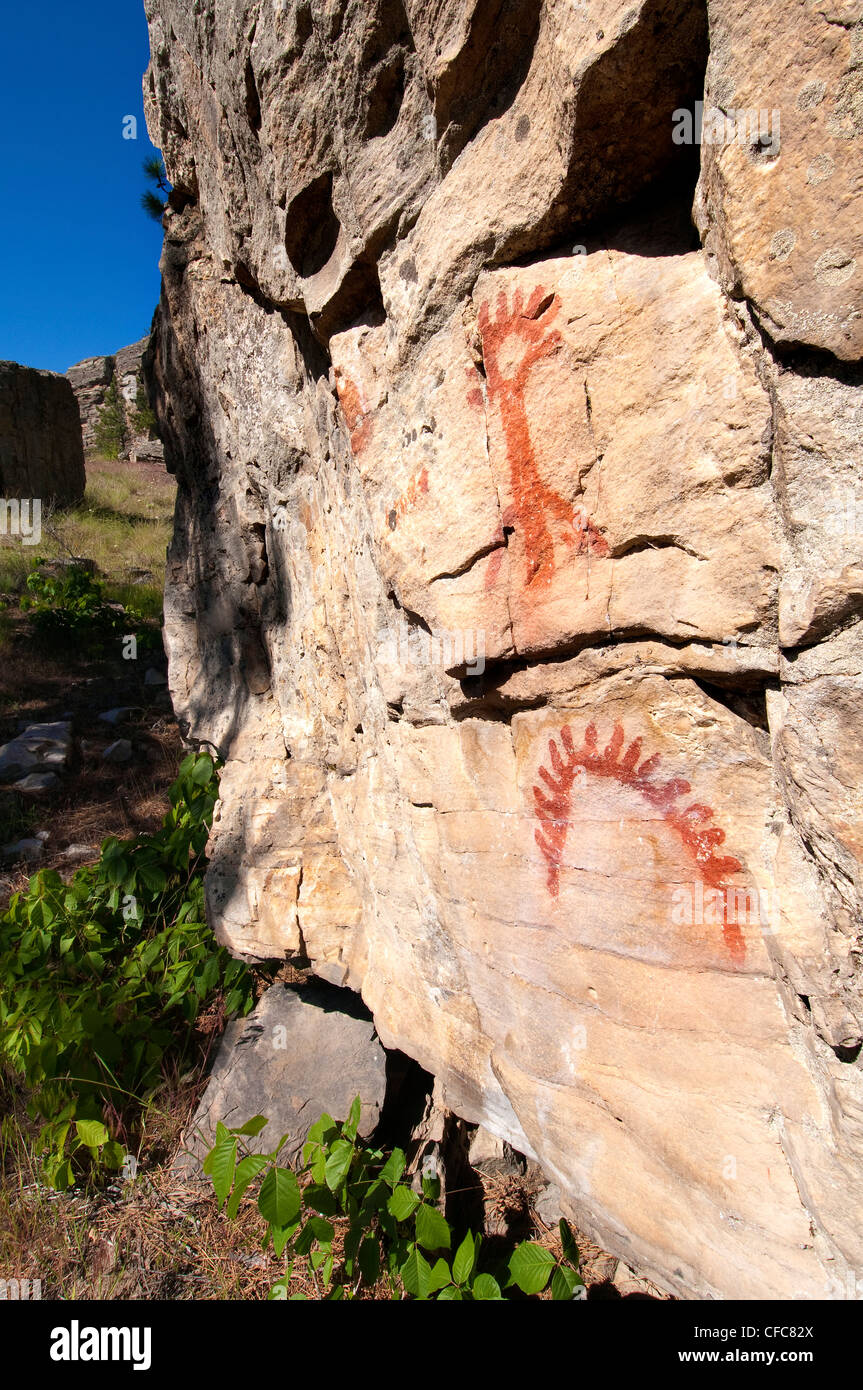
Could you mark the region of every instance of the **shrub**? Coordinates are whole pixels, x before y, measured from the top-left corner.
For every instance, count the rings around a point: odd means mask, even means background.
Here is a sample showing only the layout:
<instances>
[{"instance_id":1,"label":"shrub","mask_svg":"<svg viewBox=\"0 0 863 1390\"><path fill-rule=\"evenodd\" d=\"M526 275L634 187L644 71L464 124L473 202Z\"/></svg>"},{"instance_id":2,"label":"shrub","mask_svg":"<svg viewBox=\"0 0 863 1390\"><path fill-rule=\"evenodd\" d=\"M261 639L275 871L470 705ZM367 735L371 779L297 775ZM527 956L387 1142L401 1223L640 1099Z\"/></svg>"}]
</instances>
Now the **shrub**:
<instances>
[{"instance_id":1,"label":"shrub","mask_svg":"<svg viewBox=\"0 0 863 1390\"><path fill-rule=\"evenodd\" d=\"M145 385L139 375L136 392L136 407L133 416L133 424L136 431L143 435L148 434L155 429L157 423L155 414L150 405Z\"/></svg>"},{"instance_id":2,"label":"shrub","mask_svg":"<svg viewBox=\"0 0 863 1390\"><path fill-rule=\"evenodd\" d=\"M104 600L102 584L94 580L87 568L80 564L65 565L58 574L47 570L43 559L36 559L26 582L27 595L22 599L21 608L32 613L33 625L38 635L49 641L93 652L104 651L110 643L127 635L130 625L144 625L147 621L143 613L133 608L124 608ZM156 633L145 628L137 640L146 648L156 645Z\"/></svg>"},{"instance_id":3,"label":"shrub","mask_svg":"<svg viewBox=\"0 0 863 1390\"><path fill-rule=\"evenodd\" d=\"M116 460L126 445L127 437L127 428L124 404L115 375L114 375L105 393L104 402L94 429L94 441L96 449L107 460Z\"/></svg>"},{"instance_id":4,"label":"shrub","mask_svg":"<svg viewBox=\"0 0 863 1390\"><path fill-rule=\"evenodd\" d=\"M89 1162L116 1170L123 1162L121 1138L160 1079L163 1057L187 1052L195 1017L221 992L226 1016L247 1012L252 1003L252 978L246 967L216 946L205 921L202 873L204 851L218 789L217 771L208 755L189 755L182 764L170 794L171 807L159 831L124 841L106 839L97 865L79 869L67 885L55 871L40 871L0 918L0 1061L29 1088L29 1112L45 1121L39 1140L47 1177L57 1189L67 1188Z\"/></svg>"},{"instance_id":5,"label":"shrub","mask_svg":"<svg viewBox=\"0 0 863 1390\"><path fill-rule=\"evenodd\" d=\"M270 1299L303 1299L304 1293L289 1293L296 1257L306 1257L319 1296L329 1300L353 1299L363 1285L370 1289L384 1278L392 1298L447 1301L498 1301L513 1296L539 1294L551 1282L552 1298L559 1301L583 1297L584 1285L578 1272L579 1252L567 1222L560 1220L561 1261L543 1246L525 1241L517 1245L506 1266L481 1270L481 1235L467 1231L453 1253L453 1230L438 1207L439 1181L423 1176L421 1196L403 1181L407 1157L398 1147L389 1153L362 1145L357 1136L362 1102L356 1097L346 1123L339 1125L325 1113L309 1131L299 1174L276 1162L287 1135L270 1154L249 1153L245 1139L259 1135L269 1120L258 1115L236 1129L217 1124L216 1142L204 1161L204 1171L210 1176L218 1202L233 1220L251 1184L258 1182L257 1206L268 1226L264 1248L272 1241L276 1255L286 1254L285 1274L271 1289Z\"/></svg>"},{"instance_id":6,"label":"shrub","mask_svg":"<svg viewBox=\"0 0 863 1390\"><path fill-rule=\"evenodd\" d=\"M145 160L143 164L143 170L148 180L153 184L154 188L147 189L141 196L141 205L147 214L160 223L167 206L167 196L170 191L170 186L163 161L160 156L156 155Z\"/></svg>"}]
</instances>

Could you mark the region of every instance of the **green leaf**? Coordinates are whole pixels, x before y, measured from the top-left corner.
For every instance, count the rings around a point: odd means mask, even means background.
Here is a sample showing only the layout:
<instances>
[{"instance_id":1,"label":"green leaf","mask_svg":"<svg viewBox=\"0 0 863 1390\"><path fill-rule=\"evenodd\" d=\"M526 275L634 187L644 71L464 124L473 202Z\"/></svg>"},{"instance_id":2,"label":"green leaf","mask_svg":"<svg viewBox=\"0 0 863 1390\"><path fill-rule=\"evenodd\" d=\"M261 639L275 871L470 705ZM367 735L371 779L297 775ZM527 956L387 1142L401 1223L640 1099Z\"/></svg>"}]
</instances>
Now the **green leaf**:
<instances>
[{"instance_id":1,"label":"green leaf","mask_svg":"<svg viewBox=\"0 0 863 1390\"><path fill-rule=\"evenodd\" d=\"M480 1301L504 1301L498 1282L493 1276L484 1273L477 1276L472 1285L472 1294L474 1299Z\"/></svg>"},{"instance_id":2,"label":"green leaf","mask_svg":"<svg viewBox=\"0 0 863 1390\"><path fill-rule=\"evenodd\" d=\"M567 1301L572 1300L576 1289L583 1286L583 1281L576 1271L566 1266L558 1266L552 1278L551 1284L552 1300L557 1301Z\"/></svg>"},{"instance_id":3,"label":"green leaf","mask_svg":"<svg viewBox=\"0 0 863 1390\"><path fill-rule=\"evenodd\" d=\"M381 1268L379 1243L375 1236L369 1235L362 1240L357 1257L359 1266L364 1282L368 1285L373 1285L379 1277Z\"/></svg>"},{"instance_id":4,"label":"green leaf","mask_svg":"<svg viewBox=\"0 0 863 1390\"><path fill-rule=\"evenodd\" d=\"M463 1296L461 1290L454 1285L450 1284L442 1289L438 1296L438 1301L463 1301Z\"/></svg>"},{"instance_id":5,"label":"green leaf","mask_svg":"<svg viewBox=\"0 0 863 1390\"><path fill-rule=\"evenodd\" d=\"M397 1186L387 1203L388 1210L397 1221L407 1221L419 1205L420 1199L413 1190L405 1186Z\"/></svg>"},{"instance_id":6,"label":"green leaf","mask_svg":"<svg viewBox=\"0 0 863 1390\"><path fill-rule=\"evenodd\" d=\"M208 784L213 777L214 767L212 760L208 755L204 754L196 758L194 765L191 772L191 778L192 782L199 786L204 786Z\"/></svg>"},{"instance_id":7,"label":"green leaf","mask_svg":"<svg viewBox=\"0 0 863 1390\"><path fill-rule=\"evenodd\" d=\"M312 1125L308 1132L306 1142L319 1144L325 1142L330 1132L336 1129L335 1121L328 1113L324 1112L316 1123Z\"/></svg>"},{"instance_id":8,"label":"green leaf","mask_svg":"<svg viewBox=\"0 0 863 1390\"><path fill-rule=\"evenodd\" d=\"M236 1218L240 1203L251 1182L267 1167L270 1161L269 1157L265 1155L245 1155L237 1165L234 1177L234 1186L226 1210L227 1217L232 1220Z\"/></svg>"},{"instance_id":9,"label":"green leaf","mask_svg":"<svg viewBox=\"0 0 863 1390\"><path fill-rule=\"evenodd\" d=\"M258 1206L262 1216L272 1226L283 1227L289 1225L299 1213L301 1206L301 1196L297 1179L294 1173L284 1168L274 1167L269 1172L262 1183L258 1199Z\"/></svg>"},{"instance_id":10,"label":"green leaf","mask_svg":"<svg viewBox=\"0 0 863 1390\"><path fill-rule=\"evenodd\" d=\"M238 1135L256 1137L270 1121L262 1115L257 1115L249 1120L241 1127L233 1130L234 1134Z\"/></svg>"},{"instance_id":11,"label":"green leaf","mask_svg":"<svg viewBox=\"0 0 863 1390\"><path fill-rule=\"evenodd\" d=\"M137 867L138 877L152 893L163 893L167 886L167 877L162 869L152 864L140 863Z\"/></svg>"},{"instance_id":12,"label":"green leaf","mask_svg":"<svg viewBox=\"0 0 863 1390\"><path fill-rule=\"evenodd\" d=\"M230 1192L234 1179L237 1148L237 1140L233 1138L219 1143L212 1152L209 1175L212 1181L215 1194L220 1208Z\"/></svg>"},{"instance_id":13,"label":"green leaf","mask_svg":"<svg viewBox=\"0 0 863 1390\"><path fill-rule=\"evenodd\" d=\"M304 1189L304 1202L306 1209L323 1216L333 1216L338 1213L339 1207L336 1198L324 1184L311 1184Z\"/></svg>"},{"instance_id":14,"label":"green leaf","mask_svg":"<svg viewBox=\"0 0 863 1390\"><path fill-rule=\"evenodd\" d=\"M431 1269L429 1288L429 1293L433 1293L443 1288L451 1283L450 1269L447 1263L443 1258L439 1258Z\"/></svg>"},{"instance_id":15,"label":"green leaf","mask_svg":"<svg viewBox=\"0 0 863 1390\"><path fill-rule=\"evenodd\" d=\"M311 1231L315 1239L321 1245L328 1248L332 1241L335 1233L333 1225L323 1217L317 1216L311 1216L307 1222L307 1226Z\"/></svg>"},{"instance_id":16,"label":"green leaf","mask_svg":"<svg viewBox=\"0 0 863 1390\"><path fill-rule=\"evenodd\" d=\"M416 1236L418 1244L428 1251L432 1251L444 1248L449 1249L451 1244L451 1235L448 1223L439 1211L434 1207L423 1203L416 1212Z\"/></svg>"},{"instance_id":17,"label":"green leaf","mask_svg":"<svg viewBox=\"0 0 863 1390\"><path fill-rule=\"evenodd\" d=\"M296 1254L303 1257L308 1256L315 1242L315 1236L310 1222L306 1222L299 1231L295 1242L294 1249Z\"/></svg>"},{"instance_id":18,"label":"green leaf","mask_svg":"<svg viewBox=\"0 0 863 1390\"><path fill-rule=\"evenodd\" d=\"M430 1177L422 1176L421 1183L423 1195L427 1201L436 1202L440 1196L440 1179L436 1176Z\"/></svg>"},{"instance_id":19,"label":"green leaf","mask_svg":"<svg viewBox=\"0 0 863 1390\"><path fill-rule=\"evenodd\" d=\"M75 1122L77 1135L82 1144L89 1148L98 1148L107 1143L109 1139L109 1134L104 1124L95 1120L82 1119Z\"/></svg>"},{"instance_id":20,"label":"green leaf","mask_svg":"<svg viewBox=\"0 0 863 1390\"><path fill-rule=\"evenodd\" d=\"M380 1173L380 1178L391 1188L395 1187L403 1174L406 1164L406 1155L401 1149L395 1148Z\"/></svg>"},{"instance_id":21,"label":"green leaf","mask_svg":"<svg viewBox=\"0 0 863 1390\"><path fill-rule=\"evenodd\" d=\"M427 1299L431 1280L431 1268L417 1247L412 1245L408 1256L400 1270L402 1281L407 1291L418 1299Z\"/></svg>"},{"instance_id":22,"label":"green leaf","mask_svg":"<svg viewBox=\"0 0 863 1390\"><path fill-rule=\"evenodd\" d=\"M281 1255L285 1246L292 1237L298 1228L299 1222L294 1222L287 1226L271 1228L272 1239L274 1252L277 1257Z\"/></svg>"},{"instance_id":23,"label":"green leaf","mask_svg":"<svg viewBox=\"0 0 863 1390\"><path fill-rule=\"evenodd\" d=\"M103 1146L100 1154L100 1158L107 1168L117 1171L123 1168L125 1157L124 1147L114 1140Z\"/></svg>"},{"instance_id":24,"label":"green leaf","mask_svg":"<svg viewBox=\"0 0 863 1390\"><path fill-rule=\"evenodd\" d=\"M364 1234L363 1227L358 1224L351 1224L344 1238L344 1263L345 1271L350 1279L353 1275L353 1266Z\"/></svg>"},{"instance_id":25,"label":"green leaf","mask_svg":"<svg viewBox=\"0 0 863 1390\"><path fill-rule=\"evenodd\" d=\"M474 1268L475 1258L475 1247L472 1233L468 1231L455 1254L452 1269L452 1277L457 1284L464 1284L469 1280Z\"/></svg>"},{"instance_id":26,"label":"green leaf","mask_svg":"<svg viewBox=\"0 0 863 1390\"><path fill-rule=\"evenodd\" d=\"M362 1201L361 1208L362 1214L368 1219L386 1205L390 1194L386 1185L379 1177L368 1186Z\"/></svg>"},{"instance_id":27,"label":"green leaf","mask_svg":"<svg viewBox=\"0 0 863 1390\"><path fill-rule=\"evenodd\" d=\"M361 1117L361 1100L360 1096L356 1096L352 1102L348 1118L343 1128L346 1135L352 1139L356 1137Z\"/></svg>"},{"instance_id":28,"label":"green leaf","mask_svg":"<svg viewBox=\"0 0 863 1390\"><path fill-rule=\"evenodd\" d=\"M353 1145L347 1140L339 1139L332 1146L325 1167L325 1180L331 1191L336 1191L342 1184L350 1168L354 1153Z\"/></svg>"},{"instance_id":29,"label":"green leaf","mask_svg":"<svg viewBox=\"0 0 863 1390\"><path fill-rule=\"evenodd\" d=\"M527 1295L540 1293L545 1287L556 1261L548 1250L532 1242L522 1242L513 1253L509 1261L510 1283L514 1283Z\"/></svg>"},{"instance_id":30,"label":"green leaf","mask_svg":"<svg viewBox=\"0 0 863 1390\"><path fill-rule=\"evenodd\" d=\"M310 1165L310 1170L315 1186L324 1186L326 1178L326 1153L320 1145L315 1146L313 1156L305 1158L305 1162ZM312 1148L308 1144L305 1149Z\"/></svg>"},{"instance_id":31,"label":"green leaf","mask_svg":"<svg viewBox=\"0 0 863 1390\"><path fill-rule=\"evenodd\" d=\"M577 1267L580 1259L579 1251L571 1229L565 1219L561 1218L559 1222L559 1231L563 1253L564 1257Z\"/></svg>"}]
</instances>

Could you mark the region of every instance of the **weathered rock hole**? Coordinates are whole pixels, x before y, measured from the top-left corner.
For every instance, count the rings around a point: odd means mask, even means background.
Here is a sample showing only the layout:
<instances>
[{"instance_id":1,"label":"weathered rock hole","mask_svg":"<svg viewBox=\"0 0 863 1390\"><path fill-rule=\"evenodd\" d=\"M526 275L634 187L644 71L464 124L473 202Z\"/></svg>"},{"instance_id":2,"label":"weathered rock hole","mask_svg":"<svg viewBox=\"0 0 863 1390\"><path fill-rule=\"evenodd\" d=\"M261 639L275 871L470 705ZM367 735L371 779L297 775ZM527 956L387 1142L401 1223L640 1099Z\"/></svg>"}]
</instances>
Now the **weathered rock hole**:
<instances>
[{"instance_id":1,"label":"weathered rock hole","mask_svg":"<svg viewBox=\"0 0 863 1390\"><path fill-rule=\"evenodd\" d=\"M642 8L635 23L592 64L582 83L575 112L576 131L568 177L549 219L558 235L576 219L596 226L612 210L615 217L667 178L673 198L686 197L690 208L700 170L700 149L697 143L676 145L672 139L674 110L695 110L695 103L703 99L708 53L707 5L686 0L653 0Z\"/></svg>"},{"instance_id":2,"label":"weathered rock hole","mask_svg":"<svg viewBox=\"0 0 863 1390\"><path fill-rule=\"evenodd\" d=\"M779 157L780 151L780 141L778 135L760 135L758 139L749 146L749 158L753 163L761 165L771 163Z\"/></svg>"},{"instance_id":3,"label":"weathered rock hole","mask_svg":"<svg viewBox=\"0 0 863 1390\"><path fill-rule=\"evenodd\" d=\"M245 67L245 109L250 128L257 137L261 129L262 117L260 99L251 59L247 59Z\"/></svg>"},{"instance_id":4,"label":"weathered rock hole","mask_svg":"<svg viewBox=\"0 0 863 1390\"><path fill-rule=\"evenodd\" d=\"M341 228L332 204L332 173L328 172L319 176L291 201L286 213L285 248L292 266L300 278L306 279L316 274L328 263L334 252Z\"/></svg>"},{"instance_id":5,"label":"weathered rock hole","mask_svg":"<svg viewBox=\"0 0 863 1390\"><path fill-rule=\"evenodd\" d=\"M377 266L367 262L356 262L350 269L336 292L324 310L318 315L313 316L313 325L317 336L324 344L336 333L361 324L370 327L377 327L385 322L386 317Z\"/></svg>"},{"instance_id":6,"label":"weathered rock hole","mask_svg":"<svg viewBox=\"0 0 863 1390\"><path fill-rule=\"evenodd\" d=\"M722 705L754 727L764 731L768 730L766 695L766 689L751 691L731 690L696 678L695 683L711 700Z\"/></svg>"},{"instance_id":7,"label":"weathered rock hole","mask_svg":"<svg viewBox=\"0 0 863 1390\"><path fill-rule=\"evenodd\" d=\"M401 1051L386 1049L386 1091L380 1118L373 1137L374 1143L390 1149L395 1146L407 1147L412 1130L420 1123L434 1085L434 1077L416 1062Z\"/></svg>"},{"instance_id":8,"label":"weathered rock hole","mask_svg":"<svg viewBox=\"0 0 863 1390\"><path fill-rule=\"evenodd\" d=\"M404 97L406 85L405 53L399 49L380 66L372 81L367 107L363 133L368 139L386 136L397 123Z\"/></svg>"}]
</instances>

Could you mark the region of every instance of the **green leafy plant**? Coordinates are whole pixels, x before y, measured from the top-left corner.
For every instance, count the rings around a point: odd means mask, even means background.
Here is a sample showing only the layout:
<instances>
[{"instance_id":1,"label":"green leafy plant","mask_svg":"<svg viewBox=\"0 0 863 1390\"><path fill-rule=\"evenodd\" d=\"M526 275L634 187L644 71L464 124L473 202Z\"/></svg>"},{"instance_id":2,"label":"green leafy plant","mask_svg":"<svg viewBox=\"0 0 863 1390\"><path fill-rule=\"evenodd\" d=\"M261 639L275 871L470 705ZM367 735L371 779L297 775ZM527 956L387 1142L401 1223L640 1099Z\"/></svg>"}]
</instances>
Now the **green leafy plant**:
<instances>
[{"instance_id":1,"label":"green leafy plant","mask_svg":"<svg viewBox=\"0 0 863 1390\"><path fill-rule=\"evenodd\" d=\"M127 427L124 403L119 388L116 376L113 377L105 393L102 409L94 427L94 442L96 449L105 459L116 460L124 448L127 441Z\"/></svg>"},{"instance_id":2,"label":"green leafy plant","mask_svg":"<svg viewBox=\"0 0 863 1390\"><path fill-rule=\"evenodd\" d=\"M160 156L153 156L144 161L143 168L145 174L155 187L146 190L141 198L141 204L143 208L154 220L161 221L167 205L167 194L171 191L163 161Z\"/></svg>"},{"instance_id":3,"label":"green leafy plant","mask_svg":"<svg viewBox=\"0 0 863 1390\"><path fill-rule=\"evenodd\" d=\"M207 754L187 756L170 791L171 807L160 830L125 841L106 839L97 865L79 869L67 885L53 870L37 873L0 918L0 1062L28 1088L30 1112L44 1121L40 1139L48 1180L65 1189L89 1163L112 1169L122 1165L123 1145L140 1107L159 1082L166 1053L182 1058L188 1049L196 1016L220 994L226 1017L246 1013L252 1004L252 978L246 967L216 946L205 921L202 874L205 846L218 789L217 769Z\"/></svg>"},{"instance_id":4,"label":"green leafy plant","mask_svg":"<svg viewBox=\"0 0 863 1390\"><path fill-rule=\"evenodd\" d=\"M137 382L135 408L133 415L133 424L136 431L140 434L148 434L155 429L157 423L155 414L150 405L145 384L139 375Z\"/></svg>"},{"instance_id":5,"label":"green leafy plant","mask_svg":"<svg viewBox=\"0 0 863 1390\"><path fill-rule=\"evenodd\" d=\"M325 1113L308 1132L299 1173L277 1162L287 1136L268 1154L250 1152L247 1140L258 1137L269 1120L257 1115L238 1128L217 1125L216 1142L204 1160L204 1171L210 1178L220 1208L233 1220L253 1183L258 1183L257 1208L267 1224L264 1249L271 1243L277 1255L285 1254L285 1273L271 1289L270 1299L303 1299L303 1292L290 1292L296 1259L306 1257L310 1276L321 1299L347 1300L383 1281L392 1298L452 1301L494 1301L542 1292L550 1282L553 1300L570 1300L582 1296L583 1281L578 1271L579 1253L569 1225L561 1220L562 1260L537 1243L519 1242L506 1267L481 1269L482 1237L468 1230L455 1247L453 1229L437 1205L440 1192L437 1178L422 1177L420 1194L405 1182L406 1154L398 1147L389 1153L366 1146L357 1138L362 1104L356 1097L347 1121L340 1125Z\"/></svg>"},{"instance_id":6,"label":"green leafy plant","mask_svg":"<svg viewBox=\"0 0 863 1390\"><path fill-rule=\"evenodd\" d=\"M152 647L159 638L142 613L132 608L125 608L105 601L102 587L83 565L70 564L57 573L45 569L45 560L36 559L26 581L26 593L21 602L22 609L31 612L36 632L50 642L82 647L91 652L104 651L108 646L129 632L130 626L139 625L138 639L147 647Z\"/></svg>"}]
</instances>

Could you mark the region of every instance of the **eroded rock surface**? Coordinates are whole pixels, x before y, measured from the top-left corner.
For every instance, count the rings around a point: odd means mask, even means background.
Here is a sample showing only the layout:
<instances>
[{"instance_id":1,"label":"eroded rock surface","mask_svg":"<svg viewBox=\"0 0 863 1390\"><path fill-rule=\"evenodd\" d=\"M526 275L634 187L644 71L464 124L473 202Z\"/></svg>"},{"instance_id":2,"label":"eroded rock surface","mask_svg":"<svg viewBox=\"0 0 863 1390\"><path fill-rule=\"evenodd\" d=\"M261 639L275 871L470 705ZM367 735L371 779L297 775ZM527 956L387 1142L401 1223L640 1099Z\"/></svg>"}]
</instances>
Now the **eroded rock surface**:
<instances>
[{"instance_id":1,"label":"eroded rock surface","mask_svg":"<svg viewBox=\"0 0 863 1390\"><path fill-rule=\"evenodd\" d=\"M163 293L149 365L179 498L166 595L171 691L185 730L225 754L206 892L217 936L246 958L304 951L321 977L362 992L382 1040L434 1072L445 1105L542 1164L583 1230L663 1290L696 1297L824 1298L863 1273L860 755L855 731L863 671L858 237L853 6L783 15L792 51L765 38L766 5L545 2L218 4L193 13L173 0L149 0L148 120L174 183L163 254ZM675 144L675 111L780 104L782 148ZM828 198L792 245L774 233L807 216L808 170L836 162ZM848 251L848 275L816 273L827 239ZM812 50L823 100L792 87ZM826 150L818 121L831 113L848 160Z\"/></svg>"}]
</instances>

